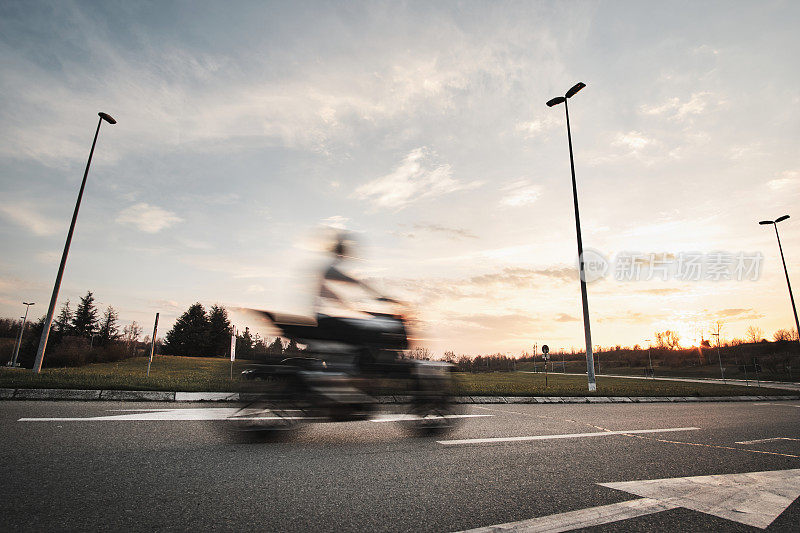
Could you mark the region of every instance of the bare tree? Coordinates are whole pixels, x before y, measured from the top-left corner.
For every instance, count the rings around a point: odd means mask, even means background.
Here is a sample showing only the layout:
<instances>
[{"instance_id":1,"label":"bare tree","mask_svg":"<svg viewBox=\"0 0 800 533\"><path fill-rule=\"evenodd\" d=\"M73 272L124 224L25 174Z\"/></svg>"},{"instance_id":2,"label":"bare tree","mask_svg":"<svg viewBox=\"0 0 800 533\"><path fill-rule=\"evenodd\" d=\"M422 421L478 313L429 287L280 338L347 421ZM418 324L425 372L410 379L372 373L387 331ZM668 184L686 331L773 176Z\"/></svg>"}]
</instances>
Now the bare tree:
<instances>
[{"instance_id":1,"label":"bare tree","mask_svg":"<svg viewBox=\"0 0 800 533\"><path fill-rule=\"evenodd\" d=\"M760 342L763 337L763 330L760 328L752 325L748 327L746 334L747 340L751 343L755 343Z\"/></svg>"},{"instance_id":2,"label":"bare tree","mask_svg":"<svg viewBox=\"0 0 800 533\"><path fill-rule=\"evenodd\" d=\"M425 360L430 360L432 355L431 351L427 348L421 347L417 347L412 351L408 352L408 356L410 359Z\"/></svg>"},{"instance_id":3,"label":"bare tree","mask_svg":"<svg viewBox=\"0 0 800 533\"><path fill-rule=\"evenodd\" d=\"M656 347L663 349L675 350L680 348L680 335L675 331L667 330L663 332L655 332Z\"/></svg>"},{"instance_id":4,"label":"bare tree","mask_svg":"<svg viewBox=\"0 0 800 533\"><path fill-rule=\"evenodd\" d=\"M123 327L123 338L126 343L126 345L130 350L131 345L136 343L142 333L143 329L135 320L130 325Z\"/></svg>"},{"instance_id":5,"label":"bare tree","mask_svg":"<svg viewBox=\"0 0 800 533\"><path fill-rule=\"evenodd\" d=\"M796 331L792 329L779 329L774 333L773 338L776 342L783 341L791 341L797 339Z\"/></svg>"}]
</instances>

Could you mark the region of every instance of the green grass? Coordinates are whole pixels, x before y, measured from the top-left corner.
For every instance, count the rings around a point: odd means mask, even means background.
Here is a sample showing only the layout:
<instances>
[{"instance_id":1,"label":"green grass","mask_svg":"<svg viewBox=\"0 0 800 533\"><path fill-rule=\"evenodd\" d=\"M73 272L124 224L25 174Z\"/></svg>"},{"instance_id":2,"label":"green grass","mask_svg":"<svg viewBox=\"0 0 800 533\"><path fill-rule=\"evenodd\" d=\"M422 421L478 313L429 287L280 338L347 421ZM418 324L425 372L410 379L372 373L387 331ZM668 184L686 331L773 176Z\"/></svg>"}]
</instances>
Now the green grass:
<instances>
[{"instance_id":1,"label":"green grass","mask_svg":"<svg viewBox=\"0 0 800 533\"><path fill-rule=\"evenodd\" d=\"M541 373L536 374L507 372L477 374L457 373L456 395L546 396L728 396L751 395L793 395L794 391L728 385L655 380L638 380L625 378L597 377L597 391L589 393L587 389L587 379L585 375L548 374L545 387L545 375Z\"/></svg>"},{"instance_id":2,"label":"green grass","mask_svg":"<svg viewBox=\"0 0 800 533\"><path fill-rule=\"evenodd\" d=\"M134 358L114 363L93 364L82 367L44 369L38 376L25 369L0 368L0 388L54 388L188 391L233 391L233 383L230 379L230 363L228 359L156 356L152 364L150 377L146 377L147 357ZM548 396L588 396L586 376L549 374L546 387L544 374L497 372L493 373L456 373L456 395ZM776 395L793 394L792 391L725 385L601 377L597 380L598 390L591 395L602 396L720 396L743 395ZM252 361L237 361L234 366L234 379L248 363Z\"/></svg>"},{"instance_id":3,"label":"green grass","mask_svg":"<svg viewBox=\"0 0 800 533\"><path fill-rule=\"evenodd\" d=\"M232 391L232 383L230 379L230 363L229 359L161 356L156 356L153 361L149 379L146 375L148 358L143 356L112 363L100 363L70 368L45 368L38 376L26 369L0 368L0 388L64 388L89 389L146 390L185 391ZM234 378L238 375L246 365L254 363L251 361L237 361L234 365Z\"/></svg>"}]
</instances>

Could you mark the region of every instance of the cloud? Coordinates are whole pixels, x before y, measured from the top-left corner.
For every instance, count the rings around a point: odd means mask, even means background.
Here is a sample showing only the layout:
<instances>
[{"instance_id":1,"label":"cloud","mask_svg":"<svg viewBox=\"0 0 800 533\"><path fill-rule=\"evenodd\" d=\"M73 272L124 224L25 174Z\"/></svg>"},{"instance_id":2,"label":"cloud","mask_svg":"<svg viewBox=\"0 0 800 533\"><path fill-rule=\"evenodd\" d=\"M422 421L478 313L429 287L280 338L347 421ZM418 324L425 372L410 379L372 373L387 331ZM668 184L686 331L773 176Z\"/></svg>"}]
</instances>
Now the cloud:
<instances>
[{"instance_id":1,"label":"cloud","mask_svg":"<svg viewBox=\"0 0 800 533\"><path fill-rule=\"evenodd\" d=\"M638 292L647 294L662 295L681 293L687 292L681 289L675 288L653 288L651 289L647 289L639 290ZM638 261L638 258L635 260Z\"/></svg>"},{"instance_id":2,"label":"cloud","mask_svg":"<svg viewBox=\"0 0 800 533\"><path fill-rule=\"evenodd\" d=\"M41 214L29 204L21 203L10 203L0 206L0 211L7 219L16 224L23 227L38 236L47 236L52 235L65 228L64 223L56 221L46 216Z\"/></svg>"},{"instance_id":3,"label":"cloud","mask_svg":"<svg viewBox=\"0 0 800 533\"><path fill-rule=\"evenodd\" d=\"M794 188L800 184L800 172L796 171L786 171L781 173L780 177L771 180L767 182L767 186L772 190L777 191L783 191Z\"/></svg>"},{"instance_id":4,"label":"cloud","mask_svg":"<svg viewBox=\"0 0 800 533\"><path fill-rule=\"evenodd\" d=\"M694 116L702 114L714 107L724 104L724 100L719 99L715 100L715 94L706 91L704 92L694 93L686 100L682 101L679 97L674 97L659 105L644 105L640 107L640 111L644 114L649 115L663 116L673 120L679 121L689 119Z\"/></svg>"},{"instance_id":5,"label":"cloud","mask_svg":"<svg viewBox=\"0 0 800 533\"><path fill-rule=\"evenodd\" d=\"M541 277L557 279L561 281L574 281L578 276L576 267L558 267L540 268L536 269L530 268L510 267L504 269L500 272L476 276L469 279L469 284L480 285L502 284L514 287L528 287L532 285L537 278Z\"/></svg>"},{"instance_id":6,"label":"cloud","mask_svg":"<svg viewBox=\"0 0 800 533\"><path fill-rule=\"evenodd\" d=\"M641 132L635 131L631 131L626 133L618 133L614 140L612 141L612 145L626 147L634 151L640 150L653 143L654 141L644 136Z\"/></svg>"},{"instance_id":7,"label":"cloud","mask_svg":"<svg viewBox=\"0 0 800 533\"><path fill-rule=\"evenodd\" d=\"M453 239L476 239L479 237L468 230L461 228L449 227L438 224L428 223L415 223L412 227L413 230L440 234ZM415 238L416 234L412 232L403 232L400 231L391 233L408 238ZM404 224L400 224L401 227L408 227Z\"/></svg>"},{"instance_id":8,"label":"cloud","mask_svg":"<svg viewBox=\"0 0 800 533\"><path fill-rule=\"evenodd\" d=\"M552 116L547 115L543 118L538 118L531 121L521 122L516 125L516 130L522 133L524 138L528 139L537 137L549 130L563 126L560 120Z\"/></svg>"},{"instance_id":9,"label":"cloud","mask_svg":"<svg viewBox=\"0 0 800 533\"><path fill-rule=\"evenodd\" d=\"M510 314L473 314L469 315L461 314L448 315L444 317L446 321L451 321L461 325L465 325L481 329L502 332L509 331L519 331L531 328L535 318L528 315L516 313Z\"/></svg>"},{"instance_id":10,"label":"cloud","mask_svg":"<svg viewBox=\"0 0 800 533\"><path fill-rule=\"evenodd\" d=\"M331 228L343 230L347 228L347 224L350 219L346 217L338 215L335 215L321 220L320 224Z\"/></svg>"},{"instance_id":11,"label":"cloud","mask_svg":"<svg viewBox=\"0 0 800 533\"><path fill-rule=\"evenodd\" d=\"M140 203L131 206L120 212L115 221L124 225L130 225L135 227L141 231L148 233L156 233L183 220L175 214L165 210L156 206L152 206L146 203Z\"/></svg>"},{"instance_id":12,"label":"cloud","mask_svg":"<svg viewBox=\"0 0 800 533\"><path fill-rule=\"evenodd\" d=\"M764 314L756 311L752 308L727 308L716 312L716 317L735 321L742 320L753 320L763 318Z\"/></svg>"},{"instance_id":13,"label":"cloud","mask_svg":"<svg viewBox=\"0 0 800 533\"><path fill-rule=\"evenodd\" d=\"M357 188L353 196L360 199L372 202L375 208L385 207L400 210L417 200L440 196L460 190L469 189L479 186L480 182L463 183L452 178L452 170L449 164L436 164L434 155L424 146L413 150L407 154L403 160L393 172L362 185Z\"/></svg>"},{"instance_id":14,"label":"cloud","mask_svg":"<svg viewBox=\"0 0 800 533\"><path fill-rule=\"evenodd\" d=\"M575 317L564 313L559 313L557 317L554 320L558 322L567 322L578 321L578 318Z\"/></svg>"},{"instance_id":15,"label":"cloud","mask_svg":"<svg viewBox=\"0 0 800 533\"><path fill-rule=\"evenodd\" d=\"M528 180L519 180L504 188L504 190L509 191L499 202L501 206L518 207L533 204L541 195L541 188L536 185L531 185Z\"/></svg>"}]
</instances>

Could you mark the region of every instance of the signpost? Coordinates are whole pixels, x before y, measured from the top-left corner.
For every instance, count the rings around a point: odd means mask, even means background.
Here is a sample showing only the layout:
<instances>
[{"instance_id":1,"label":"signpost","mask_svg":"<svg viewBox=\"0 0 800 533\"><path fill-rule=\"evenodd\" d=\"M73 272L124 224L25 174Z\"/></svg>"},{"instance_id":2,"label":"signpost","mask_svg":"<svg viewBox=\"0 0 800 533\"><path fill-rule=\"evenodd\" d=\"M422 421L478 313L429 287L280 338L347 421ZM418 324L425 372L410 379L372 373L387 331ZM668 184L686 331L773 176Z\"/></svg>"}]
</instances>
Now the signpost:
<instances>
[{"instance_id":1,"label":"signpost","mask_svg":"<svg viewBox=\"0 0 800 533\"><path fill-rule=\"evenodd\" d=\"M546 387L548 386L547 362L549 358L549 349L548 345L544 344L546 345L542 345L542 351L544 363Z\"/></svg>"},{"instance_id":2,"label":"signpost","mask_svg":"<svg viewBox=\"0 0 800 533\"><path fill-rule=\"evenodd\" d=\"M154 326L153 333L151 341L151 348L150 353L147 370L147 377L149 377L150 369L154 354L155 349L155 345L157 334L157 328L159 316L159 313L156 313Z\"/></svg>"},{"instance_id":3,"label":"signpost","mask_svg":"<svg viewBox=\"0 0 800 533\"><path fill-rule=\"evenodd\" d=\"M235 327L234 331L231 336L230 359L231 364L230 369L230 379L233 380L233 364L235 360L236 340Z\"/></svg>"}]
</instances>

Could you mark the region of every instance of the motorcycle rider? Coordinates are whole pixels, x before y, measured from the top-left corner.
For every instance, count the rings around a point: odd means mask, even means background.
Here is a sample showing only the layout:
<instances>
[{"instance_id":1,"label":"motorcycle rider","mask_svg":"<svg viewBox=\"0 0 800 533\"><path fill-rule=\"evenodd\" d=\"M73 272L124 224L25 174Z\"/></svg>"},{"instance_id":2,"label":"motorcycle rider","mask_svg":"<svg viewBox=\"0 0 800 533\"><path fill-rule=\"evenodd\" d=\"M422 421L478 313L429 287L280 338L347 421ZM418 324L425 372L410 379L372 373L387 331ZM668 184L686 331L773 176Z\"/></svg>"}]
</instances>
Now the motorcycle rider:
<instances>
[{"instance_id":1,"label":"motorcycle rider","mask_svg":"<svg viewBox=\"0 0 800 533\"><path fill-rule=\"evenodd\" d=\"M331 251L333 258L322 274L315 307L318 326L322 331L327 331L332 339L357 336L367 344L372 340L383 340L389 335L405 338L406 333L401 321L396 319L396 314L391 307L399 302L383 295L366 283L350 275L345 272L348 261L354 258L352 251L354 242L351 236L343 232L338 235ZM363 369L369 368L380 360L385 359L385 354L364 348L357 358L357 365Z\"/></svg>"}]
</instances>

